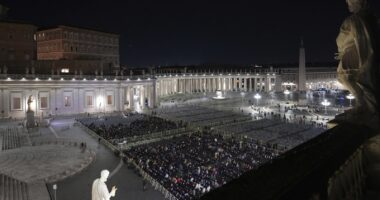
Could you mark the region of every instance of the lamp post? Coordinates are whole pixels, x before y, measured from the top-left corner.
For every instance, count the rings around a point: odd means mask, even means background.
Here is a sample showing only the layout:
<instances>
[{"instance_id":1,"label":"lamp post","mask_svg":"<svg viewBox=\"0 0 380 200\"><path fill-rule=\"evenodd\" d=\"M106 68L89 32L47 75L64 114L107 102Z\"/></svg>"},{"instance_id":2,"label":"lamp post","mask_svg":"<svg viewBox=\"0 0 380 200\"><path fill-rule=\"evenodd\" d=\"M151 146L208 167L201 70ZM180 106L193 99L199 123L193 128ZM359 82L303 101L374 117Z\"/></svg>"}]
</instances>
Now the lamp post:
<instances>
[{"instance_id":1,"label":"lamp post","mask_svg":"<svg viewBox=\"0 0 380 200\"><path fill-rule=\"evenodd\" d=\"M54 196L54 200L57 200L57 193L56 195L57 189L57 184L53 184Z\"/></svg>"},{"instance_id":2,"label":"lamp post","mask_svg":"<svg viewBox=\"0 0 380 200\"><path fill-rule=\"evenodd\" d=\"M284 92L286 99L285 97L286 102L288 100L288 96L290 93L290 91L286 89Z\"/></svg>"},{"instance_id":3,"label":"lamp post","mask_svg":"<svg viewBox=\"0 0 380 200\"><path fill-rule=\"evenodd\" d=\"M242 101L242 106L243 104L243 99L245 95L245 92L241 92L240 95L241 93Z\"/></svg>"},{"instance_id":4,"label":"lamp post","mask_svg":"<svg viewBox=\"0 0 380 200\"><path fill-rule=\"evenodd\" d=\"M351 94L350 94L346 96L347 100L348 98L350 103L349 106L352 107L352 103L351 103L353 98L354 100L355 98L356 97Z\"/></svg>"},{"instance_id":5,"label":"lamp post","mask_svg":"<svg viewBox=\"0 0 380 200\"><path fill-rule=\"evenodd\" d=\"M257 94L254 95L254 97L256 100L257 105L258 107L258 102L260 98L261 100L261 95L257 93Z\"/></svg>"},{"instance_id":6,"label":"lamp post","mask_svg":"<svg viewBox=\"0 0 380 200\"><path fill-rule=\"evenodd\" d=\"M321 104L324 106L325 106L325 114L327 114L327 106L330 106L331 103L325 99L324 100Z\"/></svg>"}]
</instances>

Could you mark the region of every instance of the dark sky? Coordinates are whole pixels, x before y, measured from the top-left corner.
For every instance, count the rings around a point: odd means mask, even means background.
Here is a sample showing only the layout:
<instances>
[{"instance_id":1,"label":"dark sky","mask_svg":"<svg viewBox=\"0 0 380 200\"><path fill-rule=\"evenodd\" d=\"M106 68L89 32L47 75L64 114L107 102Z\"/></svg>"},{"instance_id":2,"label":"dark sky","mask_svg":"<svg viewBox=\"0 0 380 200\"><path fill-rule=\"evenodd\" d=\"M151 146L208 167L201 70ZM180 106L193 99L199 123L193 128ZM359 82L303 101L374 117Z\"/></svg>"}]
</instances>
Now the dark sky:
<instances>
[{"instance_id":1,"label":"dark sky","mask_svg":"<svg viewBox=\"0 0 380 200\"><path fill-rule=\"evenodd\" d=\"M333 61L333 57L336 50L335 40L341 23L349 14L346 7L345 0L259 0L234 1L182 0L171 1L149 0L125 0L121 1L109 0L105 1L95 0L66 0L62 1L44 0L0 0L0 2L11 8L9 15L11 19L25 20L40 26L69 25L88 27L119 33L121 34L120 49L121 63L129 66L144 65L180 65L210 63L239 64L255 64L297 62L300 37L304 38L308 62ZM380 9L380 1L372 1L372 9L378 13Z\"/></svg>"}]
</instances>

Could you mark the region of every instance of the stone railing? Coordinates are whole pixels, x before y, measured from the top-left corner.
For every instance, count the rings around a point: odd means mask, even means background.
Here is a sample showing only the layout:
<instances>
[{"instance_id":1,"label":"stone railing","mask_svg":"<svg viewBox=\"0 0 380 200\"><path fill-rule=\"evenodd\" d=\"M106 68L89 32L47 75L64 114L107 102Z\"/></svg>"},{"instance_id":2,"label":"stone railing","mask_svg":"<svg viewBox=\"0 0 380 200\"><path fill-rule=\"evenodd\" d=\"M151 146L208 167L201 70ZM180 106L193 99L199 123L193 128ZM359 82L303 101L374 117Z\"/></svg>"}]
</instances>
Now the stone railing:
<instances>
[{"instance_id":1,"label":"stone railing","mask_svg":"<svg viewBox=\"0 0 380 200\"><path fill-rule=\"evenodd\" d=\"M356 200L364 199L364 193L363 189L365 185L365 173L363 146L361 146L335 173L328 181L328 200L351 199L358 199Z\"/></svg>"}]
</instances>

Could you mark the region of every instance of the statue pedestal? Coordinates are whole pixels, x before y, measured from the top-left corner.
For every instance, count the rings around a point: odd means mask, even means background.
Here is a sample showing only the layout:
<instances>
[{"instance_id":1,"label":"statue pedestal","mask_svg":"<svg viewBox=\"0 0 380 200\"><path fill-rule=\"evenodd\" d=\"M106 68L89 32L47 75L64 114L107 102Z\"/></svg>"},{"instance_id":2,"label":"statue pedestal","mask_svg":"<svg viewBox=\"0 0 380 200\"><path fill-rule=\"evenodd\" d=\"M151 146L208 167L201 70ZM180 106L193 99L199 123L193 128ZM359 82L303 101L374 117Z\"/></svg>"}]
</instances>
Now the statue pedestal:
<instances>
[{"instance_id":1,"label":"statue pedestal","mask_svg":"<svg viewBox=\"0 0 380 200\"><path fill-rule=\"evenodd\" d=\"M34 111L27 111L26 116L26 120L27 118L26 123L26 127L29 128L34 128L35 126L35 124Z\"/></svg>"}]
</instances>

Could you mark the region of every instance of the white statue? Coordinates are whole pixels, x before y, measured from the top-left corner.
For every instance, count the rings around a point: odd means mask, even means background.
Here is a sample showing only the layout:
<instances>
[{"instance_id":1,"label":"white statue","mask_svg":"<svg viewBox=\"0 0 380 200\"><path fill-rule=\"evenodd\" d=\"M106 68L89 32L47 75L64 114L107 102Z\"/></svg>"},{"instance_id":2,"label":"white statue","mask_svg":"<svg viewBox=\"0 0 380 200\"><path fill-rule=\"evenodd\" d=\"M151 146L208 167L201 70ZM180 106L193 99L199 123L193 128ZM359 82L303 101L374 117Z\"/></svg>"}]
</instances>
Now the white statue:
<instances>
[{"instance_id":1,"label":"white statue","mask_svg":"<svg viewBox=\"0 0 380 200\"><path fill-rule=\"evenodd\" d=\"M110 172L107 170L102 170L101 173L101 177L97 179L93 182L92 189L92 200L110 200L111 197L114 197L117 189L115 186L113 186L111 192L109 192L107 187L105 183L106 182Z\"/></svg>"}]
</instances>

